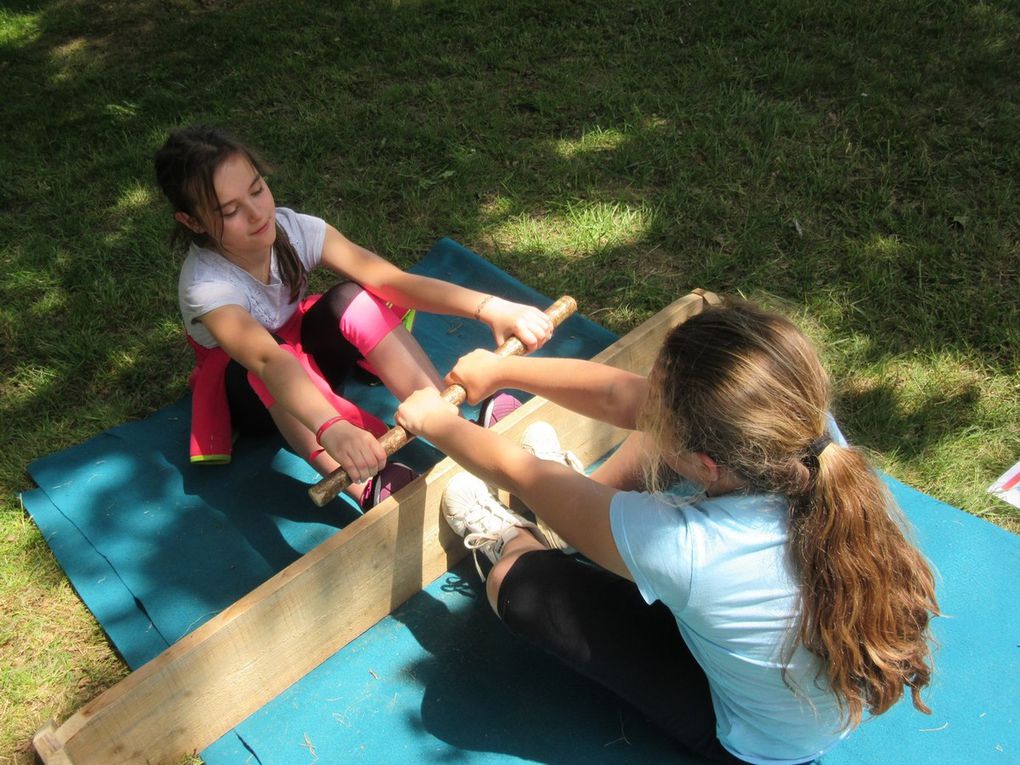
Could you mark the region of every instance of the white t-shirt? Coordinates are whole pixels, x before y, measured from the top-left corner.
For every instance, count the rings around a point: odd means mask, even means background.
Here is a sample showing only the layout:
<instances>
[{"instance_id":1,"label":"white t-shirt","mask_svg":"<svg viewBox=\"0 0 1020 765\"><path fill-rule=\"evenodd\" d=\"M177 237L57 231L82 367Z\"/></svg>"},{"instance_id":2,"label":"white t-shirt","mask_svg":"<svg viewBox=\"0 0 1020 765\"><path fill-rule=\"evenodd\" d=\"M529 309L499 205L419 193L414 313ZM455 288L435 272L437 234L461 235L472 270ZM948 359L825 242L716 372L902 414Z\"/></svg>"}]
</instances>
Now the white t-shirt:
<instances>
[{"instance_id":1,"label":"white t-shirt","mask_svg":"<svg viewBox=\"0 0 1020 765\"><path fill-rule=\"evenodd\" d=\"M738 758L762 765L792 765L818 757L846 735L834 694L827 687L819 658L799 645L789 661L787 676L799 693L785 685L782 672L788 631L795 626L798 586L787 552L787 500L779 495L749 495L699 496L686 500L639 492L620 492L611 504L611 523L614 540L645 601L661 600L673 612L684 640L708 678L721 743Z\"/></svg>"},{"instance_id":2,"label":"white t-shirt","mask_svg":"<svg viewBox=\"0 0 1020 765\"><path fill-rule=\"evenodd\" d=\"M239 305L269 331L274 333L290 319L305 294L304 288L297 301L290 301L290 290L281 280L275 247L271 256L270 284L264 284L213 250L192 245L181 269L178 292L180 308L186 331L200 345L210 349L218 344L199 319L207 313L225 305ZM311 272L321 261L326 225L322 219L298 213L286 208L276 208L276 220L286 232L307 272Z\"/></svg>"}]
</instances>

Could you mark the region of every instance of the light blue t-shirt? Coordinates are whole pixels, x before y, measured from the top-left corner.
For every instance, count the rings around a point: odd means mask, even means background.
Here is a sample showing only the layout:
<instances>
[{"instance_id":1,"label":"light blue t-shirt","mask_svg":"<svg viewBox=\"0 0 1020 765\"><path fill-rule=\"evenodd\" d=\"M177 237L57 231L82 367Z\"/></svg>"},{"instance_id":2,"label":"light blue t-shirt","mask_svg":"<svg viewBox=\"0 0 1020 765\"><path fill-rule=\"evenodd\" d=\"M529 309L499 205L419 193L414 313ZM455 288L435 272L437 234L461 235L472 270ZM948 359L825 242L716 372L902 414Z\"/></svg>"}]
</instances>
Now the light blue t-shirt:
<instances>
[{"instance_id":1,"label":"light blue t-shirt","mask_svg":"<svg viewBox=\"0 0 1020 765\"><path fill-rule=\"evenodd\" d=\"M834 694L828 690L819 658L799 646L789 660L786 678L797 691L787 686L782 672L789 630L795 627L798 586L787 552L787 500L782 496L732 494L716 497L697 496L686 500L640 492L620 492L611 503L611 523L614 540L645 601L661 600L673 612L684 640L708 678L721 743L738 758L761 765L792 765L817 758L847 734Z\"/></svg>"}]
</instances>

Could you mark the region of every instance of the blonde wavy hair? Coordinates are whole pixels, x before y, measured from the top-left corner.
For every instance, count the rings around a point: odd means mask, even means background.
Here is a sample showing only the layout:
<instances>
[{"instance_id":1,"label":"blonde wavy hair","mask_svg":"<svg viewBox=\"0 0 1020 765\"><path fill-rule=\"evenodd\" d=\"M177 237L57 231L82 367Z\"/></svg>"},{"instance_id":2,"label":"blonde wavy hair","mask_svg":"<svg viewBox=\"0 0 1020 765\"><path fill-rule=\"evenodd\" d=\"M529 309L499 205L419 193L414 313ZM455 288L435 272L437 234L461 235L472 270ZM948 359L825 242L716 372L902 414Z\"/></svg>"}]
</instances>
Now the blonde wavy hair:
<instances>
[{"instance_id":1,"label":"blonde wavy hair","mask_svg":"<svg viewBox=\"0 0 1020 765\"><path fill-rule=\"evenodd\" d=\"M926 560L907 538L905 522L885 487L860 451L827 442L830 384L814 348L791 321L746 302L729 299L674 328L664 342L650 376L650 392L640 420L653 450L645 474L651 490L661 488L665 467L680 454L701 452L742 479L750 491L782 494L789 499L789 549L800 583L799 619L790 645L801 644L824 660L824 675L852 727L860 723L864 709L877 716L896 704L907 686L916 709L930 714L919 693L931 679L930 618L939 615L933 574Z\"/></svg>"}]
</instances>

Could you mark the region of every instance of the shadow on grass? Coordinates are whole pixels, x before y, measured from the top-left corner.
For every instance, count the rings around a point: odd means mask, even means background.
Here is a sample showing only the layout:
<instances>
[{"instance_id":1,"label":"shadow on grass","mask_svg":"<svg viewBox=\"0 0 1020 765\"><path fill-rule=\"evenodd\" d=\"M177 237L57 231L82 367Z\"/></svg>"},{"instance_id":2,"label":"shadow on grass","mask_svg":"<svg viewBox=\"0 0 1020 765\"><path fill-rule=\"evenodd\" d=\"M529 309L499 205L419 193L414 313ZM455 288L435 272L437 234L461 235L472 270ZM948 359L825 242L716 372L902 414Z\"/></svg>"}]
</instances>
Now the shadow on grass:
<instances>
[{"instance_id":1,"label":"shadow on grass","mask_svg":"<svg viewBox=\"0 0 1020 765\"><path fill-rule=\"evenodd\" d=\"M837 397L835 404L846 420L855 423L851 441L876 451L896 455L905 462L920 457L959 431L961 425L972 419L979 405L980 393L974 387L951 395L934 395L905 412L902 400L895 390L886 385L865 391L844 393Z\"/></svg>"},{"instance_id":2,"label":"shadow on grass","mask_svg":"<svg viewBox=\"0 0 1020 765\"><path fill-rule=\"evenodd\" d=\"M212 2L85 3L66 1L11 6L33 22L11 33L0 54L13 95L0 112L11 140L0 156L18 171L5 177L5 335L13 340L2 369L19 394L4 398L4 420L31 424L43 410L71 429L66 444L99 426L143 415L181 392L188 358L177 341L176 262L162 240L170 221L151 184L150 156L169 128L198 120L232 126L280 165L272 184L281 203L326 216L350 236L407 266L443 234L459 239L548 295L570 291L618 332L695 286L752 294L766 289L795 303L809 302L820 290L866 310L843 315L844 330L869 334L877 356L935 347L979 353L1007 375L1016 372L1016 170L1015 103L1015 14L983 5L833 8L810 3L672 6L650 2L610 8L600 3L341 4ZM15 435L29 455L38 453L41 430L29 424Z\"/></svg>"}]
</instances>

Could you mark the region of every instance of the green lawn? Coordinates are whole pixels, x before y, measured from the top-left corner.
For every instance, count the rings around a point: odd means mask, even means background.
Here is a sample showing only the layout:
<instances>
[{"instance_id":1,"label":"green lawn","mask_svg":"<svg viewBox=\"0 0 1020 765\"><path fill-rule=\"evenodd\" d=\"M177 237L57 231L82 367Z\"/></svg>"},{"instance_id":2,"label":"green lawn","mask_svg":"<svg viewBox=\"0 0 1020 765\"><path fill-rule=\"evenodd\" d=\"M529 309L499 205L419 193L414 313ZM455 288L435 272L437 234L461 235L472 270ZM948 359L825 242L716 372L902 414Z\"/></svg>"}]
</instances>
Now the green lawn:
<instances>
[{"instance_id":1,"label":"green lawn","mask_svg":"<svg viewBox=\"0 0 1020 765\"><path fill-rule=\"evenodd\" d=\"M190 362L176 307L177 257L168 250L169 214L152 183L151 155L172 127L199 121L232 128L265 154L276 168L271 180L278 203L326 217L354 240L406 266L449 235L549 296L570 292L593 319L622 334L694 286L758 298L797 317L821 344L839 388L835 411L850 439L872 450L880 467L919 489L1017 532L1020 514L984 491L1020 454L1020 247L1020 6L1005 2L650 2L541 1L287 2L225 0L106 2L9 0L0 7L0 125L0 444L0 763L30 763L29 737L51 715L62 719L125 672L18 503L28 462L129 419L140 418L183 395Z\"/></svg>"}]
</instances>

